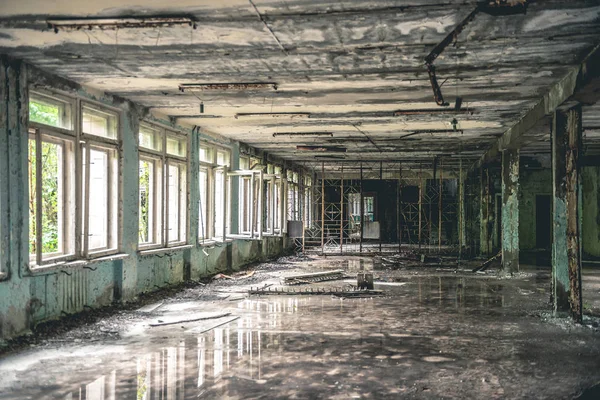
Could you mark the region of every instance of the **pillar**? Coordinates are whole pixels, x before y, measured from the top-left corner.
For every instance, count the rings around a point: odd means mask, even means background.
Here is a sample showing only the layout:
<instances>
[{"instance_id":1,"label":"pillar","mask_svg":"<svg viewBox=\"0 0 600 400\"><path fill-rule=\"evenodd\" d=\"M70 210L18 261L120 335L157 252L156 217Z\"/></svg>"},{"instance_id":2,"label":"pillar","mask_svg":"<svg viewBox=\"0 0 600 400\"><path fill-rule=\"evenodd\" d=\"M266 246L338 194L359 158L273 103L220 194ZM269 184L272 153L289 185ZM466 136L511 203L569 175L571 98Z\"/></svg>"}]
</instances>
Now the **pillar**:
<instances>
[{"instance_id":1,"label":"pillar","mask_svg":"<svg viewBox=\"0 0 600 400\"><path fill-rule=\"evenodd\" d=\"M458 192L459 199L458 204L458 224L459 222L458 230L459 252L459 259L462 258L463 249L466 245L466 223L465 200L465 176L462 165L462 158L460 161L458 184L459 185Z\"/></svg>"},{"instance_id":2,"label":"pillar","mask_svg":"<svg viewBox=\"0 0 600 400\"><path fill-rule=\"evenodd\" d=\"M491 239L493 227L493 202L489 170L485 168L480 168L480 179L481 183L480 188L480 253L486 256L490 256L492 251L492 243Z\"/></svg>"},{"instance_id":3,"label":"pillar","mask_svg":"<svg viewBox=\"0 0 600 400\"><path fill-rule=\"evenodd\" d=\"M518 198L519 194L519 149L508 149L503 151L502 156L502 236L501 240L502 258L502 268L504 273L513 273L519 271L519 202Z\"/></svg>"},{"instance_id":4,"label":"pillar","mask_svg":"<svg viewBox=\"0 0 600 400\"><path fill-rule=\"evenodd\" d=\"M28 308L30 304L31 279L27 277L29 273L28 240L29 213L28 202L23 200L28 198L28 105L29 101L28 80L28 67L23 63L0 54L0 129L0 304L0 338L9 338L24 332L33 322Z\"/></svg>"},{"instance_id":5,"label":"pillar","mask_svg":"<svg viewBox=\"0 0 600 400\"><path fill-rule=\"evenodd\" d=\"M552 296L555 313L569 312L576 322L581 322L582 318L581 260L580 241L580 220L579 215L581 207L580 184L580 158L582 143L582 112L580 104L571 102L560 106L554 114L552 134L553 211L553 220L552 277Z\"/></svg>"}]
</instances>

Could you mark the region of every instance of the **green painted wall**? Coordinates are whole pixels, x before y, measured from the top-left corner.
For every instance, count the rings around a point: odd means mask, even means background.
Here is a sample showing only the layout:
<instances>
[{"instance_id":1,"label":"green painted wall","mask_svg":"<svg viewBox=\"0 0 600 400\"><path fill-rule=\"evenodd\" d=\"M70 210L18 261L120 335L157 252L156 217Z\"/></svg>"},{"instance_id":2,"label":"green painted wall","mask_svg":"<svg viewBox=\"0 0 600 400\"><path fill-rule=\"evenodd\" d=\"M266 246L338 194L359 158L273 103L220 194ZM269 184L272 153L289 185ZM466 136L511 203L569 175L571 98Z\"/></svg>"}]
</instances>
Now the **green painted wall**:
<instances>
[{"instance_id":1,"label":"green painted wall","mask_svg":"<svg viewBox=\"0 0 600 400\"><path fill-rule=\"evenodd\" d=\"M190 136L189 219L189 241L191 248L166 250L156 254L142 255L137 251L138 229L138 156L137 143L139 118L151 119L142 108L130 102L87 91L75 84L46 74L18 62L0 56L0 104L5 105L0 112L0 340L16 336L25 332L40 322L110 304L116 301L131 301L140 294L190 279L194 280L220 272L238 269L249 263L275 257L289 249L286 238L265 236L262 240L236 240L204 246L198 245L198 144L210 138L199 132L183 127L176 128L188 130ZM122 251L124 259L91 262L84 269L80 266L33 272L29 270L28 239L29 214L28 209L28 87L33 84L48 89L57 89L78 97L95 101L120 109L122 113L122 133L120 150L122 203L120 209L122 224ZM211 137L210 142L232 146L232 168L238 167L239 145L224 139ZM153 119L157 122L175 127L168 121ZM232 198L236 198L237 188L233 187Z\"/></svg>"},{"instance_id":2,"label":"green painted wall","mask_svg":"<svg viewBox=\"0 0 600 400\"><path fill-rule=\"evenodd\" d=\"M521 190L520 190L519 213L520 222L519 227L519 244L520 250L532 250L536 248L536 220L537 216L536 203L536 196L541 195L552 195L552 173L551 169L537 169L533 170L525 168L521 168L520 177Z\"/></svg>"},{"instance_id":3,"label":"green painted wall","mask_svg":"<svg viewBox=\"0 0 600 400\"><path fill-rule=\"evenodd\" d=\"M590 257L600 257L600 167L595 166L593 167L586 167L582 168L582 200L583 204L582 229L582 246L584 255Z\"/></svg>"}]
</instances>

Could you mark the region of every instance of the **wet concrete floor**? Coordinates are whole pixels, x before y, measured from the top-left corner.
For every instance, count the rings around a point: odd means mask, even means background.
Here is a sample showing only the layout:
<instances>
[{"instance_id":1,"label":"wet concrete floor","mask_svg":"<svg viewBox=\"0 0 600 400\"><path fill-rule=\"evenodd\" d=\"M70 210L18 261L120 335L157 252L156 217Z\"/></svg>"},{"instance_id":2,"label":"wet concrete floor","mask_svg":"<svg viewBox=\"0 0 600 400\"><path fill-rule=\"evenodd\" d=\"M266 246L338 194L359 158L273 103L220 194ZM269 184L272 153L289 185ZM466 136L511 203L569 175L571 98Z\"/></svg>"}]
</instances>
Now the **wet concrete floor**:
<instances>
[{"instance_id":1,"label":"wet concrete floor","mask_svg":"<svg viewBox=\"0 0 600 400\"><path fill-rule=\"evenodd\" d=\"M531 267L513 278L498 278L494 271L475 275L468 270L444 267L410 268L382 263L380 259L348 257L313 258L289 263L280 268L258 268L250 281L217 281L203 288L204 300L166 301L153 311L140 316L122 329L118 338L92 342L77 339L35 347L0 359L0 399L108 399L287 398L386 398L465 399L517 398L570 399L600 381L600 333L591 326L577 326L564 319L553 318L549 310L549 275L547 269ZM342 267L350 275L361 270L373 270L376 280L386 283L374 286L387 292L382 298L343 299L326 296L282 295L246 296L242 293L250 287L277 287L282 276L303 272L320 271ZM584 277L588 311L600 306L600 271L586 269ZM182 315L216 311L231 313L221 318L153 327L148 323ZM330 281L309 285L321 287L337 287L349 284L342 281ZM206 292L218 295L207 301Z\"/></svg>"}]
</instances>

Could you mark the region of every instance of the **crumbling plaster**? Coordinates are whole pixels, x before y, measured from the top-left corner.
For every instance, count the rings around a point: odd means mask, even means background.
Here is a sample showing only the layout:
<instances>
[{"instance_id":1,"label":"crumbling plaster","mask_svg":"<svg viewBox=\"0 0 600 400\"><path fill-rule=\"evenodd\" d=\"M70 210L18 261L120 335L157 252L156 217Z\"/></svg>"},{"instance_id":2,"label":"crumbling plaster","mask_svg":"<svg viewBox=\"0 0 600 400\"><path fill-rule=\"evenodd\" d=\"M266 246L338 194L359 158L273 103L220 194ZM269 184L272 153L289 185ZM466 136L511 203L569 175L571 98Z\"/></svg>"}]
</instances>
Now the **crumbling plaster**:
<instances>
[{"instance_id":1,"label":"crumbling plaster","mask_svg":"<svg viewBox=\"0 0 600 400\"><path fill-rule=\"evenodd\" d=\"M239 268L249 263L275 257L287 250L289 243L282 237L266 237L262 240L233 240L226 243L203 246L197 244L197 230L190 226L192 248L167 250L160 254L142 255L137 251L138 223L138 169L137 128L144 109L131 102L105 95L57 78L55 82L52 76L5 57L1 59L0 78L0 93L8 108L0 110L0 160L8 163L8 168L0 168L2 222L2 272L6 272L6 278L0 281L0 340L24 333L40 322L70 314L108 305L116 301L131 301L140 294L190 279L196 280L216 273ZM122 205L120 212L123 231L121 248L124 255L123 259L92 262L85 267L69 267L31 271L28 265L28 203L21 200L27 197L27 93L29 84L55 89L122 109L121 171ZM190 126L178 126L191 136L190 151L192 160L197 159L198 143L213 137L201 133L193 134ZM196 173L190 183L190 221L197 221L197 201L198 181ZM167 118L156 115L145 115L146 119L165 124L171 123ZM234 159L239 153L239 143L231 146ZM197 170L197 163L191 163L191 171ZM220 138L221 143L231 143L230 139Z\"/></svg>"}]
</instances>

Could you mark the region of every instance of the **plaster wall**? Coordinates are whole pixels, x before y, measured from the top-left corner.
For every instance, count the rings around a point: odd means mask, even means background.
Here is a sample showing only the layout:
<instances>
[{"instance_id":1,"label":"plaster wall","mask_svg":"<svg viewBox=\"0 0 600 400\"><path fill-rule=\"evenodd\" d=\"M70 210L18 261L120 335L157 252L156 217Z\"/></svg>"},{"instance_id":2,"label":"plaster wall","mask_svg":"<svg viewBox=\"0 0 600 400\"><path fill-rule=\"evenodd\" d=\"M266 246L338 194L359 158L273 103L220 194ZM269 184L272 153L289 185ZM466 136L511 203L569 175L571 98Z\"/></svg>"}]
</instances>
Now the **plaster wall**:
<instances>
[{"instance_id":1,"label":"plaster wall","mask_svg":"<svg viewBox=\"0 0 600 400\"><path fill-rule=\"evenodd\" d=\"M582 214L582 245L584 256L596 258L600 257L600 167L596 166L582 167Z\"/></svg>"},{"instance_id":2,"label":"plaster wall","mask_svg":"<svg viewBox=\"0 0 600 400\"><path fill-rule=\"evenodd\" d=\"M532 250L536 248L536 237L537 233L536 222L537 215L536 204L536 196L541 195L546 195L550 196L552 193L552 172L550 168L530 170L526 168L522 168L519 176L521 187L519 202L519 216L520 220L519 229L519 244L520 250Z\"/></svg>"}]
</instances>

